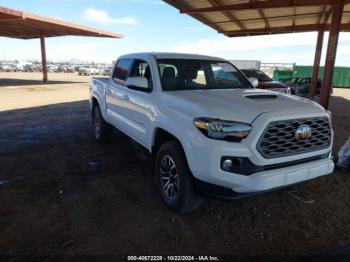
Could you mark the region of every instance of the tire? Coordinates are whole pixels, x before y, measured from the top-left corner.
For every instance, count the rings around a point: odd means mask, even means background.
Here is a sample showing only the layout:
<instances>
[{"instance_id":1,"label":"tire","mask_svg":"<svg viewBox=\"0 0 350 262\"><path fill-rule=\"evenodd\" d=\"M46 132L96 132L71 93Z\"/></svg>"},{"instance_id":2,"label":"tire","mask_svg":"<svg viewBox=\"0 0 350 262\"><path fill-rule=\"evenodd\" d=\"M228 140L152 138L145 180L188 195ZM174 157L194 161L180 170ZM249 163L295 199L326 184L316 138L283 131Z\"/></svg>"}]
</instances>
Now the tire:
<instances>
[{"instance_id":1,"label":"tire","mask_svg":"<svg viewBox=\"0 0 350 262\"><path fill-rule=\"evenodd\" d=\"M193 179L191 172L189 169L186 158L181 145L178 141L170 141L161 145L156 155L154 168L155 172L155 177L156 187L164 204L171 210L177 213L185 213L193 211L200 207L202 200L200 196L198 196L194 190Z\"/></svg>"},{"instance_id":2,"label":"tire","mask_svg":"<svg viewBox=\"0 0 350 262\"><path fill-rule=\"evenodd\" d=\"M96 140L100 143L106 143L111 140L110 139L113 131L113 127L104 120L99 106L98 105L94 107L92 115L92 119L94 131L94 136Z\"/></svg>"}]
</instances>

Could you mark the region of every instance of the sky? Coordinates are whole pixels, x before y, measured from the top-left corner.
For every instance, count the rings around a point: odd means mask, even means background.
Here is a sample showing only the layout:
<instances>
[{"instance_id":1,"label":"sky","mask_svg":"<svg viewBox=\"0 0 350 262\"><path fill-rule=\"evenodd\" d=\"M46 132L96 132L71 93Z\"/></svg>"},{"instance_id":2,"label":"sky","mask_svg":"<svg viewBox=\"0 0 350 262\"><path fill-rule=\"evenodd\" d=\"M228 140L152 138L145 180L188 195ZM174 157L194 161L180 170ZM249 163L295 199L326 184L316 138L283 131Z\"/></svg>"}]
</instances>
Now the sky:
<instances>
[{"instance_id":1,"label":"sky","mask_svg":"<svg viewBox=\"0 0 350 262\"><path fill-rule=\"evenodd\" d=\"M160 0L61 0L57 1L49 0L0 0L0 6L6 7L55 18L91 27L125 35L125 39L115 39L69 36L50 38L46 38L47 59L53 61L63 61L78 60L110 63L121 55L136 52L175 52L200 54L217 56L229 59L258 60L267 63L296 63L300 65L309 65L313 64L317 33L304 33L234 38L228 38L189 16L182 14L176 9L164 3ZM40 60L40 43L38 39L32 40L23 40L0 37L0 60L9 60L16 59L21 61L32 60ZM350 66L350 33L341 33L336 62L336 66ZM326 51L327 35L324 42L322 63L323 65Z\"/></svg>"}]
</instances>

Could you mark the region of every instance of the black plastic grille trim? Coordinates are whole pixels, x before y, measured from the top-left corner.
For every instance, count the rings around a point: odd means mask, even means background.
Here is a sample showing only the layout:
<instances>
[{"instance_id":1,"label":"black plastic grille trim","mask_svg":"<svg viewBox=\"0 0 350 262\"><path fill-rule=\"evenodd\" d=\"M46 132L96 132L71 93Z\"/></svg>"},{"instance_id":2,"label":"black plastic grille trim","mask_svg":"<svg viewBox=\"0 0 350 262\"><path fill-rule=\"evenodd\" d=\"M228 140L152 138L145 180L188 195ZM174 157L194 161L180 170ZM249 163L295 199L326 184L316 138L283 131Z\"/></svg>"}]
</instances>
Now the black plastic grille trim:
<instances>
[{"instance_id":1,"label":"black plastic grille trim","mask_svg":"<svg viewBox=\"0 0 350 262\"><path fill-rule=\"evenodd\" d=\"M331 129L329 121L327 117L317 117L319 118L297 119L293 120L275 121L270 123L265 130L257 145L257 149L262 156L266 158L274 158L300 154L308 152L320 150L329 147L331 142ZM310 126L312 130L312 137L304 141L298 141L295 137L295 132L300 125L305 124Z\"/></svg>"}]
</instances>

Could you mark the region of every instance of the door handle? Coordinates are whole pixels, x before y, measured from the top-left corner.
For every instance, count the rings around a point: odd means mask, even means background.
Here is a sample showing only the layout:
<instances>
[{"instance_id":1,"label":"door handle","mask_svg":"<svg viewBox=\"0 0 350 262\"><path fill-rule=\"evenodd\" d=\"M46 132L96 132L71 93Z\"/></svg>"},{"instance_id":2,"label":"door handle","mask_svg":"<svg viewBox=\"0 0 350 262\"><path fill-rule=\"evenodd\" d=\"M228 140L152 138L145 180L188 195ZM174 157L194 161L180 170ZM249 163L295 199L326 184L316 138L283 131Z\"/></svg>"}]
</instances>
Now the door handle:
<instances>
[{"instance_id":1,"label":"door handle","mask_svg":"<svg viewBox=\"0 0 350 262\"><path fill-rule=\"evenodd\" d=\"M130 99L128 95L125 94L122 96L123 100L129 100Z\"/></svg>"}]
</instances>

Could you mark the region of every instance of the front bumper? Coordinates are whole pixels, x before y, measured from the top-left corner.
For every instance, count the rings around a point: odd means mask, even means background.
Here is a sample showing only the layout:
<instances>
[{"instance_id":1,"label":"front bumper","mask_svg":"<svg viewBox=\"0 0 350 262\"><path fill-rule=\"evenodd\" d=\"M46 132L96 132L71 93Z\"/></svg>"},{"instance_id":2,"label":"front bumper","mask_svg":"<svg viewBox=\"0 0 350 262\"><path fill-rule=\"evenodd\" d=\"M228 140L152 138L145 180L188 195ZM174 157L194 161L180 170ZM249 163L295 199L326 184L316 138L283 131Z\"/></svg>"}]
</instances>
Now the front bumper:
<instances>
[{"instance_id":1,"label":"front bumper","mask_svg":"<svg viewBox=\"0 0 350 262\"><path fill-rule=\"evenodd\" d=\"M334 169L334 161L329 157L320 160L299 164L289 166L255 173L250 175L243 175L225 171L218 167L215 172L214 169L210 176L194 176L198 179L207 183L228 188L237 193L250 193L270 190L291 185L326 175L331 174Z\"/></svg>"},{"instance_id":2,"label":"front bumper","mask_svg":"<svg viewBox=\"0 0 350 262\"><path fill-rule=\"evenodd\" d=\"M334 169L334 162L330 159L324 159L326 160L321 160L303 164L269 171L259 172L252 175L244 178L240 178L240 183L233 188L237 192L245 193L252 192L268 190L275 188L286 186L305 181L318 177L325 175L331 174Z\"/></svg>"}]
</instances>

